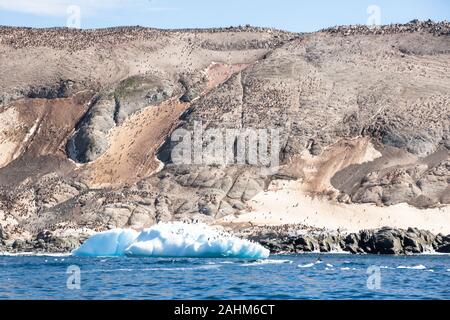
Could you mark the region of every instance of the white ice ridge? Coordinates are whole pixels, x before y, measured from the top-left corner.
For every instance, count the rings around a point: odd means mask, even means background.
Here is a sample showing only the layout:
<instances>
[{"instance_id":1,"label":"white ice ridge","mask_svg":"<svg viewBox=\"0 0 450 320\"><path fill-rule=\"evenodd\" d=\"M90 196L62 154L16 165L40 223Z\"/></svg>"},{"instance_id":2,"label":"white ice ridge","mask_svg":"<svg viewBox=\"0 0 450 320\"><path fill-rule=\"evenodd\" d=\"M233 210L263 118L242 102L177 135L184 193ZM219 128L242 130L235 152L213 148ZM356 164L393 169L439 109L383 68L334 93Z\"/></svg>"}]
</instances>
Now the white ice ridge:
<instances>
[{"instance_id":1,"label":"white ice ridge","mask_svg":"<svg viewBox=\"0 0 450 320\"><path fill-rule=\"evenodd\" d=\"M161 223L140 232L130 229L116 229L96 234L91 237L82 245L71 253L76 256L87 256L91 257L104 256L134 256L157 257L186 257L219 258L223 257L234 258L266 259L269 255L269 251L259 244L233 236L217 228L202 224L190 224L176 222L172 223Z\"/></svg>"}]
</instances>

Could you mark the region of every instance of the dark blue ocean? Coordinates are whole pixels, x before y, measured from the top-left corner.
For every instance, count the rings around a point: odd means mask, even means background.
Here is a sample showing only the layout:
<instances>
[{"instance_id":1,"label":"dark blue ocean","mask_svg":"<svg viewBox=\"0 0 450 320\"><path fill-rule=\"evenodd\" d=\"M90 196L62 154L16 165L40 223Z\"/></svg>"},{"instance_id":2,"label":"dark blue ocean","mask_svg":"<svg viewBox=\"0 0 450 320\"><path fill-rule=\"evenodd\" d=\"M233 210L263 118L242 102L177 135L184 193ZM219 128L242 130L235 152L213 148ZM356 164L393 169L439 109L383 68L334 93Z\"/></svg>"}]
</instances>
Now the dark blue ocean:
<instances>
[{"instance_id":1,"label":"dark blue ocean","mask_svg":"<svg viewBox=\"0 0 450 320\"><path fill-rule=\"evenodd\" d=\"M450 255L384 256L332 254L304 254L299 255L271 256L268 260L260 261L236 259L171 259L149 258L82 258L66 256L0 256L0 299L450 299Z\"/></svg>"}]
</instances>

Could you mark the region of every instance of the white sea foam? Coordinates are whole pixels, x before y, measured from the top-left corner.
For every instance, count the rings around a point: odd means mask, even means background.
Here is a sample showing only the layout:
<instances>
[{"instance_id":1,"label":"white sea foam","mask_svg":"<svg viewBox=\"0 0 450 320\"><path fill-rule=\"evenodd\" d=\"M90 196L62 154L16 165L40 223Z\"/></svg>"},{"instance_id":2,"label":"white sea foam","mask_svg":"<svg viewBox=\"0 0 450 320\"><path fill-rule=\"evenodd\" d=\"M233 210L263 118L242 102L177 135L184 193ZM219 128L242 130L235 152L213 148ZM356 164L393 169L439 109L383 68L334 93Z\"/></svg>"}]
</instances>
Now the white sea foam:
<instances>
[{"instance_id":1,"label":"white sea foam","mask_svg":"<svg viewBox=\"0 0 450 320\"><path fill-rule=\"evenodd\" d=\"M397 269L409 269L422 270L427 268L423 265L419 265L415 266L398 266Z\"/></svg>"},{"instance_id":2,"label":"white sea foam","mask_svg":"<svg viewBox=\"0 0 450 320\"><path fill-rule=\"evenodd\" d=\"M138 256L161 257L192 257L215 258L223 257L234 258L265 259L269 256L269 250L256 243L233 236L219 229L203 224L188 224L176 222L177 223L169 223L159 224L139 232L129 229L116 229L96 234L90 238L81 246L72 253L76 256Z\"/></svg>"},{"instance_id":3,"label":"white sea foam","mask_svg":"<svg viewBox=\"0 0 450 320\"><path fill-rule=\"evenodd\" d=\"M261 265L278 264L289 264L293 262L292 260L275 260L268 259L264 260L258 260L254 262L241 264L241 266L257 266Z\"/></svg>"},{"instance_id":4,"label":"white sea foam","mask_svg":"<svg viewBox=\"0 0 450 320\"><path fill-rule=\"evenodd\" d=\"M298 267L303 268L309 268L314 266L316 264L314 263L307 263L309 264L302 265L298 265Z\"/></svg>"}]
</instances>

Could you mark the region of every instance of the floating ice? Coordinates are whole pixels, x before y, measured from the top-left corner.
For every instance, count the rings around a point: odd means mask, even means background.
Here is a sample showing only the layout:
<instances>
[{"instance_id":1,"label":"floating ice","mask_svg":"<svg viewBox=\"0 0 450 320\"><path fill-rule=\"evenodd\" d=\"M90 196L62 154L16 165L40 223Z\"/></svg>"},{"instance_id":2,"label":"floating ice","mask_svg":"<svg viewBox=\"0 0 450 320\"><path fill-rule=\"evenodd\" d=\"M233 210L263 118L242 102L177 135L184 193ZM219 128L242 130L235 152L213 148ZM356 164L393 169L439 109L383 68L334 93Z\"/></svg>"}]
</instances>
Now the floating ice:
<instances>
[{"instance_id":1,"label":"floating ice","mask_svg":"<svg viewBox=\"0 0 450 320\"><path fill-rule=\"evenodd\" d=\"M117 229L99 233L91 237L81 246L72 253L76 256L139 256L162 257L189 257L218 258L222 257L237 258L264 259L269 256L269 251L260 245L231 235L218 229L202 224L167 223L156 225L139 233L139 232L128 229Z\"/></svg>"},{"instance_id":2,"label":"floating ice","mask_svg":"<svg viewBox=\"0 0 450 320\"><path fill-rule=\"evenodd\" d=\"M78 256L123 256L126 248L132 244L137 238L139 236L139 232L131 229L115 229L104 232L98 233L90 237L84 244L74 251L72 253L73 255Z\"/></svg>"}]
</instances>

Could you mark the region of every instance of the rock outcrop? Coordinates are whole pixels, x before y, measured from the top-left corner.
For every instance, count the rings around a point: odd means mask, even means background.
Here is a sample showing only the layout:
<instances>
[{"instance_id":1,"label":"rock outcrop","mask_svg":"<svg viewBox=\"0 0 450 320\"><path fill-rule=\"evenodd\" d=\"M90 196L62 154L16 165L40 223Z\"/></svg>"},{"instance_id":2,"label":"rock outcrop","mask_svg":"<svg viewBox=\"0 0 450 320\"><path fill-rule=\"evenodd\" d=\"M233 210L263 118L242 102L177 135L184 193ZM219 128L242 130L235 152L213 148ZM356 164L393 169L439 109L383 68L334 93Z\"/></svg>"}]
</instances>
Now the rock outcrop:
<instances>
[{"instance_id":1,"label":"rock outcrop","mask_svg":"<svg viewBox=\"0 0 450 320\"><path fill-rule=\"evenodd\" d=\"M7 251L5 252L14 253L68 253L75 249L79 247L80 243L80 239L76 237L60 237L54 236L48 231L42 231L33 239L24 240L18 239L11 241L0 243L0 252Z\"/></svg>"},{"instance_id":2,"label":"rock outcrop","mask_svg":"<svg viewBox=\"0 0 450 320\"><path fill-rule=\"evenodd\" d=\"M295 226L282 226L275 232L269 227L243 231L246 236L251 239L259 242L271 250L272 253L294 253L317 252L349 252L353 254L388 254L392 255L407 254L417 254L427 252L449 253L450 235L445 236L441 234L435 235L428 231L411 228L405 230L386 227L374 230L363 230L358 233L344 233L340 232L317 230L310 230L299 228L297 231Z\"/></svg>"}]
</instances>

